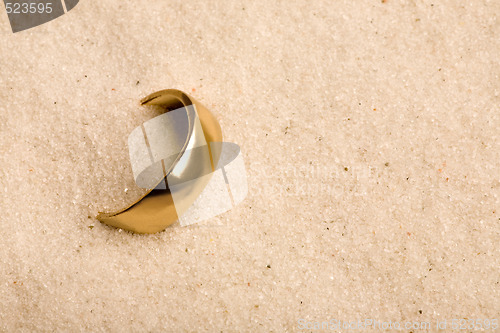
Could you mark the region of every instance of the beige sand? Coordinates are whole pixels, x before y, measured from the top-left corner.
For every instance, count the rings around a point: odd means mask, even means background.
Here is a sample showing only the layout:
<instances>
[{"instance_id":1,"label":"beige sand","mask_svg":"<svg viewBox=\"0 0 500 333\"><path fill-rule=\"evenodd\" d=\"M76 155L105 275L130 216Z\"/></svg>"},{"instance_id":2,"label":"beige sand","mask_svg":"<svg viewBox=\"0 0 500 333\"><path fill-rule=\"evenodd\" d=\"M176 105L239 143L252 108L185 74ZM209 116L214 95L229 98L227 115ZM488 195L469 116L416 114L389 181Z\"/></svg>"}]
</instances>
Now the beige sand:
<instances>
[{"instance_id":1,"label":"beige sand","mask_svg":"<svg viewBox=\"0 0 500 333\"><path fill-rule=\"evenodd\" d=\"M259 332L300 331L300 318L309 323L329 320L430 321L458 319L500 319L500 136L500 42L499 1L227 1L83 1L71 12L47 24L12 35L4 11L0 16L0 213L0 331L162 331ZM219 118L226 140L240 144L246 161L250 194L237 208L200 226L175 227L151 236L135 235L100 224L94 217L99 210L119 208L136 195L128 157L127 135L156 112L139 106L140 97L164 88L177 88L192 94Z\"/></svg>"}]
</instances>

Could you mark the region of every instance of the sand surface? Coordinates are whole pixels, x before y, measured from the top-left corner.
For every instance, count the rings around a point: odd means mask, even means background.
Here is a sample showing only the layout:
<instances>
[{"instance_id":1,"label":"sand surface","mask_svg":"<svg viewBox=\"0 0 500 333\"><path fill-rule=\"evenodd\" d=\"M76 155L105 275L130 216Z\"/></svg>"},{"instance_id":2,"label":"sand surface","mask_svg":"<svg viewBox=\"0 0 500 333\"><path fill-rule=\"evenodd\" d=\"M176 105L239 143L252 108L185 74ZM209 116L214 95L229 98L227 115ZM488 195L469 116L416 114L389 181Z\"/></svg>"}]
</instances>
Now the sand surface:
<instances>
[{"instance_id":1,"label":"sand surface","mask_svg":"<svg viewBox=\"0 0 500 333\"><path fill-rule=\"evenodd\" d=\"M299 321L360 320L432 322L455 319L500 319L500 1L316 1L193 1L189 0L101 1L81 0L77 7L54 21L13 35L2 6L0 20L0 331L268 332L301 331ZM138 235L103 225L94 218L99 211L119 208L137 196L128 155L127 136L136 127L154 116L156 111L139 106L140 98L167 87L189 92L212 111L220 121L226 141L240 144L247 168L249 191L247 199L234 209L201 225L171 228L155 235Z\"/></svg>"}]
</instances>

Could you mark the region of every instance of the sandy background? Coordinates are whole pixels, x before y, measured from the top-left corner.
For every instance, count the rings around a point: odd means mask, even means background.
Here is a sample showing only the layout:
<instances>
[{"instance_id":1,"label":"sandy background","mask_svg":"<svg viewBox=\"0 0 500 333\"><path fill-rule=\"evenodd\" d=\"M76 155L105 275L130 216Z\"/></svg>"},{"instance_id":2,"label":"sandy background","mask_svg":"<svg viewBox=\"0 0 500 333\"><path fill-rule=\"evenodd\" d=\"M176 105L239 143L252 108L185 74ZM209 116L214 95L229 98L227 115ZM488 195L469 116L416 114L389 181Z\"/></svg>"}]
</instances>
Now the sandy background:
<instances>
[{"instance_id":1,"label":"sandy background","mask_svg":"<svg viewBox=\"0 0 500 333\"><path fill-rule=\"evenodd\" d=\"M225 331L299 331L298 320L319 321L328 320L435 321L455 318L500 319L500 96L500 3L496 1L190 1L81 1L75 9L50 23L12 35L4 9L0 15L0 331ZM151 236L137 235L105 226L94 218L98 211L121 207L136 195L128 156L127 137L133 128L153 117L156 111L139 107L139 98L168 87L187 91L213 111L220 121L226 141L240 144L248 172L249 196L240 206L199 226L173 228Z\"/></svg>"}]
</instances>

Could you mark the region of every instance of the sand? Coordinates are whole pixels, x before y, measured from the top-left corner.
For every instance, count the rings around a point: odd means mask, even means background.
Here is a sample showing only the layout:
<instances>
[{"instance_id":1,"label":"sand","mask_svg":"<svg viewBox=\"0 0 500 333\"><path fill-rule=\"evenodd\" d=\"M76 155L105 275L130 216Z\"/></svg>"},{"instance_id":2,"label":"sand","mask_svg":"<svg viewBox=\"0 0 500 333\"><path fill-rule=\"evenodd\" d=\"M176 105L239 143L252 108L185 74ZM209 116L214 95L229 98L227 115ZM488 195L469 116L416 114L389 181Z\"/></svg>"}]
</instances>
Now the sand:
<instances>
[{"instance_id":1,"label":"sand","mask_svg":"<svg viewBox=\"0 0 500 333\"><path fill-rule=\"evenodd\" d=\"M314 331L314 323L328 321L431 322L433 332L440 321L456 319L500 319L500 64L500 5L498 1L232 1L81 1L74 9L54 21L13 35L6 14L0 14L0 264L0 331L227 332ZM126 141L130 132L158 111L139 106L140 98L167 87L186 91L209 108L221 123L225 140L239 144L245 161L249 187L248 197L235 208L200 225L174 227L153 235L137 235L101 224L95 218L98 212L120 208L136 196Z\"/></svg>"}]
</instances>

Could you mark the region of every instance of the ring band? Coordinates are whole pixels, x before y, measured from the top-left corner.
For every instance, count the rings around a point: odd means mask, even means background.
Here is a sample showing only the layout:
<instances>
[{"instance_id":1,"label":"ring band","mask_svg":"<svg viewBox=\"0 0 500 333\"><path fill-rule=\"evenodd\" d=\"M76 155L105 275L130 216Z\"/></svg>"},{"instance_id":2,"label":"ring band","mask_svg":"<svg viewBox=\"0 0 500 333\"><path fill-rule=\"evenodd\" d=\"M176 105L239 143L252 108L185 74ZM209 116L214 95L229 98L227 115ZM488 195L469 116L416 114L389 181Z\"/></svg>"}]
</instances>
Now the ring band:
<instances>
[{"instance_id":1,"label":"ring band","mask_svg":"<svg viewBox=\"0 0 500 333\"><path fill-rule=\"evenodd\" d=\"M171 124L173 129L168 136L168 148L174 146L173 151L178 150L177 154L165 154L165 140L157 142L148 142L146 135L144 139L145 145L148 149L149 158L147 166L140 166L145 160L139 149L134 150L130 143L141 143L138 129L133 131L129 137L129 147L133 171L138 185L149 189L143 196L126 207L115 212L105 213L99 213L97 219L105 224L139 233L153 233L161 231L178 220L181 215L188 209L203 191L209 182L212 174L216 170L221 154L221 149L216 148L222 145L222 132L219 123L209 110L189 95L181 91L172 89L155 92L141 100L141 105L154 105L162 107L165 111L159 120L152 119L139 128L147 135L148 128L153 135L161 122ZM160 170L162 178L158 176ZM156 134L149 137L158 137Z\"/></svg>"}]
</instances>

